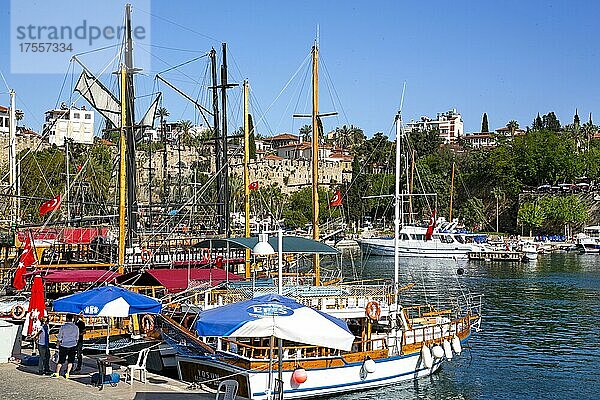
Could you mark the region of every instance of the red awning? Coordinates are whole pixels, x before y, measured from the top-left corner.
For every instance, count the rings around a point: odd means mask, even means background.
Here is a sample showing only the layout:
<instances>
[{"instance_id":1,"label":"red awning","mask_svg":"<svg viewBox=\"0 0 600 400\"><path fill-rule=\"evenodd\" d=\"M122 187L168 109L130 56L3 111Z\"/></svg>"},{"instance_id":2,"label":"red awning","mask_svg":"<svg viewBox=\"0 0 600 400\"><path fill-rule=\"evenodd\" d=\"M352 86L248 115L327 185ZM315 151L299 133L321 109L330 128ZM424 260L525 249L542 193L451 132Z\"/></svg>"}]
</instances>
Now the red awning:
<instances>
[{"instance_id":1,"label":"red awning","mask_svg":"<svg viewBox=\"0 0 600 400\"><path fill-rule=\"evenodd\" d=\"M180 268L178 269L150 269L139 275L134 279L125 275L119 280L123 285L133 281L135 285L150 286L162 286L172 293L177 293L197 284L209 282L213 285L217 285L226 280L235 281L242 279L239 275L228 273L222 269L212 268ZM189 286L188 283L188 272L189 274Z\"/></svg>"},{"instance_id":2,"label":"red awning","mask_svg":"<svg viewBox=\"0 0 600 400\"><path fill-rule=\"evenodd\" d=\"M66 282L79 283L92 283L96 282L101 283L114 281L120 274L116 272L104 270L57 270L47 273L49 274L42 274L42 278L45 282L58 283Z\"/></svg>"}]
</instances>

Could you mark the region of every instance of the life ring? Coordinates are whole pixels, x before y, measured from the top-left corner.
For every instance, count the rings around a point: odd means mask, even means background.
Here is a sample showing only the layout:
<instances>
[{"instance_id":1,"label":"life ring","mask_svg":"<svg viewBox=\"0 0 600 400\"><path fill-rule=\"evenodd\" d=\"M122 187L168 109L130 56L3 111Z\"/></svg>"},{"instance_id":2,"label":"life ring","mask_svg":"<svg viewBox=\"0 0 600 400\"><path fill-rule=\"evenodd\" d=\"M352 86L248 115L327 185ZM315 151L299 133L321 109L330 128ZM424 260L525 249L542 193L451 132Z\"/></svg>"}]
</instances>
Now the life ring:
<instances>
[{"instance_id":1,"label":"life ring","mask_svg":"<svg viewBox=\"0 0 600 400\"><path fill-rule=\"evenodd\" d=\"M151 314L147 314L143 316L141 323L143 331L147 334L150 332L154 331L155 323L154 317Z\"/></svg>"},{"instance_id":2,"label":"life ring","mask_svg":"<svg viewBox=\"0 0 600 400\"><path fill-rule=\"evenodd\" d=\"M373 321L378 321L381 313L381 309L377 301L370 301L365 308L366 316Z\"/></svg>"},{"instance_id":3,"label":"life ring","mask_svg":"<svg viewBox=\"0 0 600 400\"><path fill-rule=\"evenodd\" d=\"M142 262L147 263L152 258L152 254L150 250L145 248L142 248L141 251L141 258Z\"/></svg>"},{"instance_id":4,"label":"life ring","mask_svg":"<svg viewBox=\"0 0 600 400\"><path fill-rule=\"evenodd\" d=\"M25 308L22 306L17 304L13 306L11 310L11 317L17 320L21 320L25 318L26 312Z\"/></svg>"},{"instance_id":5,"label":"life ring","mask_svg":"<svg viewBox=\"0 0 600 400\"><path fill-rule=\"evenodd\" d=\"M210 250L206 248L203 248L201 252L202 257L202 261L204 262L208 262L210 258Z\"/></svg>"}]
</instances>

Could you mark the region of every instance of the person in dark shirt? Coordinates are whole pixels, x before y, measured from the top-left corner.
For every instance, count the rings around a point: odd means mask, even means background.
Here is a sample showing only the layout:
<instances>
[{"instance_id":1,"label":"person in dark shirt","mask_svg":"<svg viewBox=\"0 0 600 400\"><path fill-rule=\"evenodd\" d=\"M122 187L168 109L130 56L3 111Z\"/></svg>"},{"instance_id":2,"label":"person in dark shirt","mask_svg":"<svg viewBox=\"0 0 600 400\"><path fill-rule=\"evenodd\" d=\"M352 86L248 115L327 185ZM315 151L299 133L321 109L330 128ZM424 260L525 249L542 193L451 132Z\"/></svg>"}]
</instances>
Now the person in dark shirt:
<instances>
[{"instance_id":1,"label":"person in dark shirt","mask_svg":"<svg viewBox=\"0 0 600 400\"><path fill-rule=\"evenodd\" d=\"M80 372L82 364L82 351L84 335L86 329L86 325L83 316L79 315L77 319L76 324L79 329L79 336L76 349L77 355L77 365L74 372Z\"/></svg>"}]
</instances>

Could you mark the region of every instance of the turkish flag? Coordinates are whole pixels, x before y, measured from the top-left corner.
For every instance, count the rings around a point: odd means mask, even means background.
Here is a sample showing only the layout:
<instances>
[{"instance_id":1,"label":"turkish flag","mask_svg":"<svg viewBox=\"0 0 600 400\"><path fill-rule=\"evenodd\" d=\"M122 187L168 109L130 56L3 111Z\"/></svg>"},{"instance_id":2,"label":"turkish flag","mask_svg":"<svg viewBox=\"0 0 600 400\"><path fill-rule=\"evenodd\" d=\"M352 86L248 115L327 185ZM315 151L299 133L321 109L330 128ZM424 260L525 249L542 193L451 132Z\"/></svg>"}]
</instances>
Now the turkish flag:
<instances>
[{"instance_id":1,"label":"turkish flag","mask_svg":"<svg viewBox=\"0 0 600 400\"><path fill-rule=\"evenodd\" d=\"M42 216L49 212L53 211L61 206L61 196L60 194L58 195L52 199L45 202L40 206L39 210L40 216Z\"/></svg>"},{"instance_id":2,"label":"turkish flag","mask_svg":"<svg viewBox=\"0 0 600 400\"><path fill-rule=\"evenodd\" d=\"M249 190L258 190L259 186L259 182L257 181L253 181L255 182L251 182L248 186Z\"/></svg>"},{"instance_id":3,"label":"turkish flag","mask_svg":"<svg viewBox=\"0 0 600 400\"><path fill-rule=\"evenodd\" d=\"M329 206L332 207L337 207L342 205L342 197L340 191L338 190L331 199L329 203Z\"/></svg>"},{"instance_id":4,"label":"turkish flag","mask_svg":"<svg viewBox=\"0 0 600 400\"><path fill-rule=\"evenodd\" d=\"M36 332L39 327L41 326L39 322L46 314L44 286L40 275L35 275L31 289L31 294L25 326L27 326L27 335L30 335Z\"/></svg>"},{"instance_id":5,"label":"turkish flag","mask_svg":"<svg viewBox=\"0 0 600 400\"><path fill-rule=\"evenodd\" d=\"M435 226L436 226L436 210L434 209L430 218L430 220L425 236L425 240L431 240Z\"/></svg>"},{"instance_id":6,"label":"turkish flag","mask_svg":"<svg viewBox=\"0 0 600 400\"><path fill-rule=\"evenodd\" d=\"M26 283L24 277L27 268L36 263L36 261L31 243L31 240L28 234L25 239L24 249L19 258L18 264L13 281L13 285L17 290L21 290L25 287Z\"/></svg>"}]
</instances>

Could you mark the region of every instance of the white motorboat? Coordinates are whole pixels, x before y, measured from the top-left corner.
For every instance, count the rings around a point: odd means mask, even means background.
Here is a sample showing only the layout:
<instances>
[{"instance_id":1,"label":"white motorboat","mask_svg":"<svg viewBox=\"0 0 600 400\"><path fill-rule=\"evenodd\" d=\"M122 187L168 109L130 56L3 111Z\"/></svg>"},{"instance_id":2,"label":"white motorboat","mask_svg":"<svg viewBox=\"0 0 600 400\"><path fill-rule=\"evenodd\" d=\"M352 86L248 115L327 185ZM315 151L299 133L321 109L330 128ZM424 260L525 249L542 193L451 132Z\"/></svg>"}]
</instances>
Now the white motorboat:
<instances>
[{"instance_id":1,"label":"white motorboat","mask_svg":"<svg viewBox=\"0 0 600 400\"><path fill-rule=\"evenodd\" d=\"M485 250L485 246L475 242L475 237L480 235L469 233L459 233L449 232L439 229L434 232L430 240L425 240L427 228L419 226L406 225L401 228L398 244L400 257L454 258L467 258L468 254L474 252L480 252ZM363 238L358 241L364 254L378 256L394 256L394 238Z\"/></svg>"},{"instance_id":2,"label":"white motorboat","mask_svg":"<svg viewBox=\"0 0 600 400\"><path fill-rule=\"evenodd\" d=\"M584 228L584 231L576 235L576 244L579 249L585 253L600 253L600 226L589 226Z\"/></svg>"}]
</instances>

